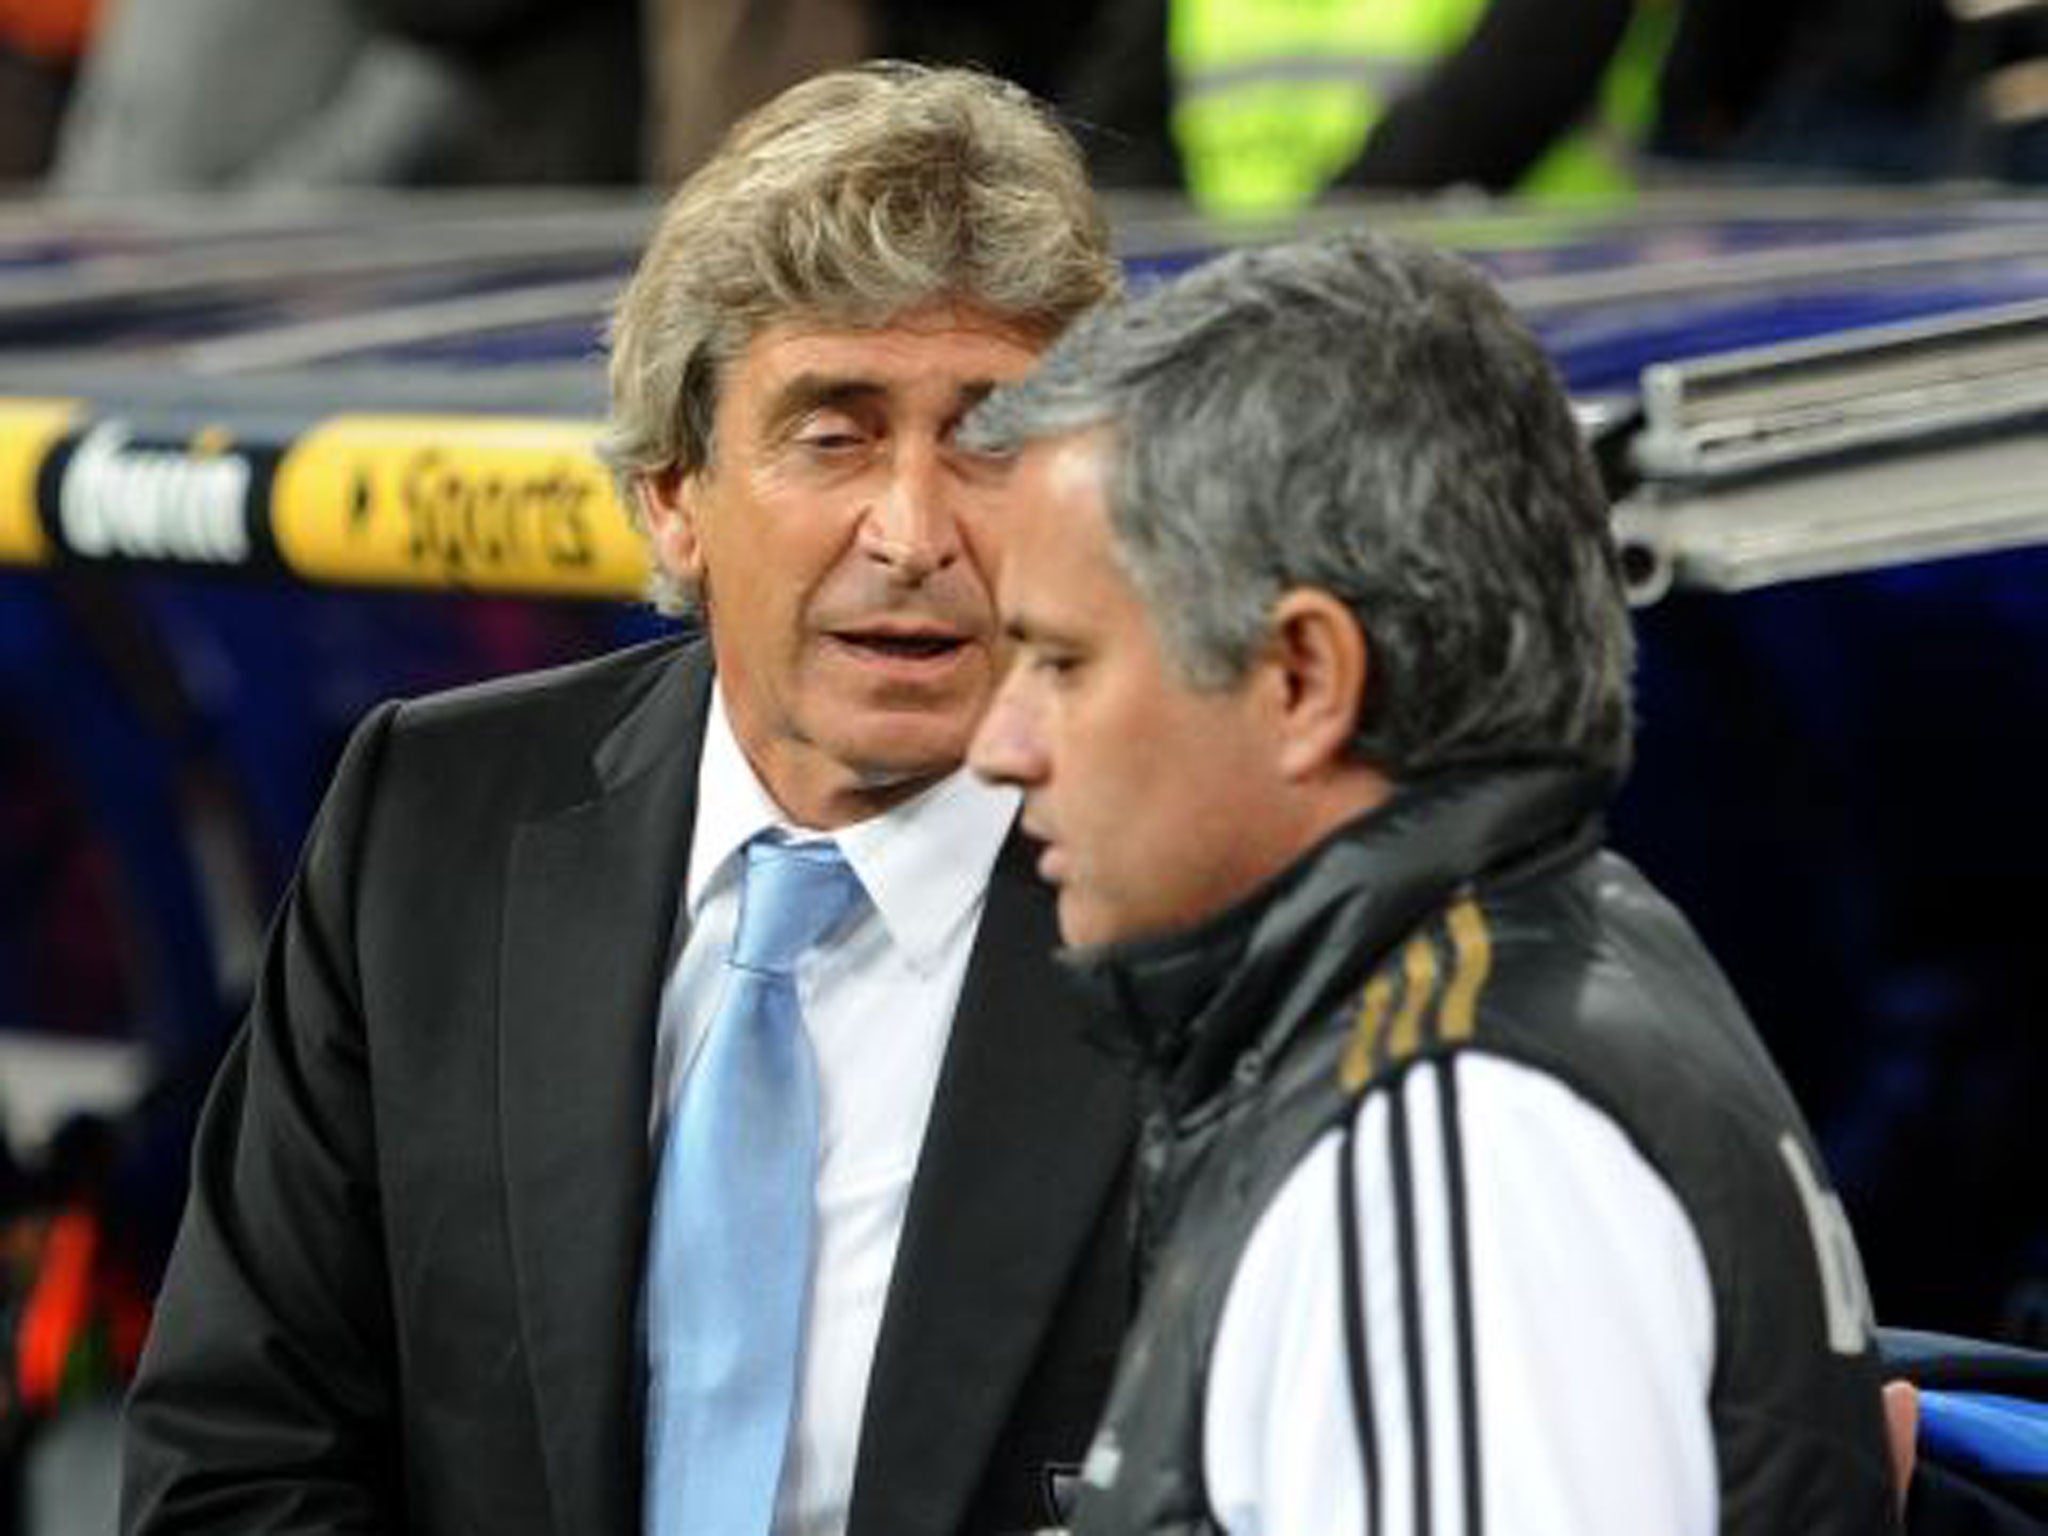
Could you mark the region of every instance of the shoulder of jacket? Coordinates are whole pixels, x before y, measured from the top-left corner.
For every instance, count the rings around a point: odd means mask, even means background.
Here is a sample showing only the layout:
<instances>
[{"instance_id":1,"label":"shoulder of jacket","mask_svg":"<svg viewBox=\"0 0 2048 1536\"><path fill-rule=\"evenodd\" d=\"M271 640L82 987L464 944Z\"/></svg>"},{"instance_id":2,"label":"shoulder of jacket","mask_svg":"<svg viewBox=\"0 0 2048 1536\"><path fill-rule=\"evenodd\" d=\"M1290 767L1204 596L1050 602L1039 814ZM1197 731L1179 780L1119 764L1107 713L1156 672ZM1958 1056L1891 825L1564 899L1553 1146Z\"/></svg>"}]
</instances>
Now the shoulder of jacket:
<instances>
[{"instance_id":1,"label":"shoulder of jacket","mask_svg":"<svg viewBox=\"0 0 2048 1536\"><path fill-rule=\"evenodd\" d=\"M1340 1088L1354 1096L1419 1056L1458 1048L1474 1039L1480 1028L1480 1003L1494 975L1496 942L1493 922L1476 894L1466 887L1389 950L1356 997L1352 1022L1337 1064Z\"/></svg>"},{"instance_id":2,"label":"shoulder of jacket","mask_svg":"<svg viewBox=\"0 0 2048 1536\"><path fill-rule=\"evenodd\" d=\"M539 714L554 712L574 713L587 708L602 709L614 701L631 701L669 672L693 643L674 637L663 637L567 664L494 678L416 697L397 704L395 726L407 734L498 723L525 724Z\"/></svg>"}]
</instances>

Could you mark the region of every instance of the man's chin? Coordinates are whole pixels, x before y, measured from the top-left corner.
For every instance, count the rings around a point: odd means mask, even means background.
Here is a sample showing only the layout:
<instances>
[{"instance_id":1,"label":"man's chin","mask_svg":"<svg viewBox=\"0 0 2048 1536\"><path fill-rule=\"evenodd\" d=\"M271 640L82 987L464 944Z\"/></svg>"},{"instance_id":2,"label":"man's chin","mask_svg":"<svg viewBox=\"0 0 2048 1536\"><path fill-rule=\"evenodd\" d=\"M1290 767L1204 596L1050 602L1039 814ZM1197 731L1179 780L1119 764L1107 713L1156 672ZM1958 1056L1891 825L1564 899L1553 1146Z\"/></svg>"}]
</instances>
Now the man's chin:
<instances>
[{"instance_id":1,"label":"man's chin","mask_svg":"<svg viewBox=\"0 0 2048 1536\"><path fill-rule=\"evenodd\" d=\"M947 776L963 765L971 732L971 724L900 718L849 734L836 756L851 769L861 786L877 790L903 788L910 792Z\"/></svg>"},{"instance_id":2,"label":"man's chin","mask_svg":"<svg viewBox=\"0 0 2048 1536\"><path fill-rule=\"evenodd\" d=\"M1088 899L1087 894L1070 884L1059 886L1056 909L1057 923L1063 945L1069 949L1082 950L1115 943L1126 936L1124 929L1116 922L1112 913Z\"/></svg>"},{"instance_id":3,"label":"man's chin","mask_svg":"<svg viewBox=\"0 0 2048 1536\"><path fill-rule=\"evenodd\" d=\"M1199 926L1210 914L1195 912L1173 914L1141 902L1130 902L1121 890L1105 898L1099 889L1074 883L1069 876L1054 882L1057 890L1056 919L1063 946L1078 950L1168 939Z\"/></svg>"}]
</instances>

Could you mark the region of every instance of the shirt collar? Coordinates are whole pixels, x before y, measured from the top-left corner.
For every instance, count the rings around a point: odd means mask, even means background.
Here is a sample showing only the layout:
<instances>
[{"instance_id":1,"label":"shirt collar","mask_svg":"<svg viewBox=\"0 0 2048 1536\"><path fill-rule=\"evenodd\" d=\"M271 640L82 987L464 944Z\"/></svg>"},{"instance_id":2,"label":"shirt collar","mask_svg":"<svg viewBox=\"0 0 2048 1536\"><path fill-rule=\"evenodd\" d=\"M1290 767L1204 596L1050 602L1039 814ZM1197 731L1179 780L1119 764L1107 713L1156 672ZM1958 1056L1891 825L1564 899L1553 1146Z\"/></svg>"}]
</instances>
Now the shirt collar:
<instances>
[{"instance_id":1,"label":"shirt collar","mask_svg":"<svg viewBox=\"0 0 2048 1536\"><path fill-rule=\"evenodd\" d=\"M989 785L963 767L897 807L832 833L895 942L915 970L938 964L949 935L976 909L1021 799L1015 790ZM791 823L760 780L737 742L725 707L722 682L714 688L697 778L697 813L684 897L693 923L705 899L728 879L737 878L737 854L751 838L774 829L798 839L822 835Z\"/></svg>"}]
</instances>

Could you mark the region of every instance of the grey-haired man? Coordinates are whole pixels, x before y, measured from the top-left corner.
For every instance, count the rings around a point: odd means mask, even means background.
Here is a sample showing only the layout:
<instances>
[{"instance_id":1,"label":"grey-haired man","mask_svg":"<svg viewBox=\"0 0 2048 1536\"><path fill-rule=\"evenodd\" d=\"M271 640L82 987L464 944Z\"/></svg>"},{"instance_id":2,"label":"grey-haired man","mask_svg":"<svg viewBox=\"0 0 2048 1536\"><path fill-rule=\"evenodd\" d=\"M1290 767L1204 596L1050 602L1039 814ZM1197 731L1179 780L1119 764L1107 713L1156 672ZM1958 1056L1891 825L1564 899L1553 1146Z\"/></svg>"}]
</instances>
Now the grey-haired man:
<instances>
[{"instance_id":1,"label":"grey-haired man","mask_svg":"<svg viewBox=\"0 0 2048 1536\"><path fill-rule=\"evenodd\" d=\"M1146 1266L1141 1312L1084 1475L1076 1534L1375 1531L1385 1536L1694 1536L1881 1532L1894 1520L1875 1356L1856 1251L1801 1120L1728 987L1679 915L1599 841L1599 815L1629 759L1631 640L1597 480L1542 351L1471 268L1428 250L1359 237L1238 254L1078 325L1029 381L997 392L968 424L974 445L1019 456L999 607L1018 652L970 753L985 775L1019 787L1077 970L1117 1008L1147 1103L1138 1188Z\"/></svg>"}]
</instances>

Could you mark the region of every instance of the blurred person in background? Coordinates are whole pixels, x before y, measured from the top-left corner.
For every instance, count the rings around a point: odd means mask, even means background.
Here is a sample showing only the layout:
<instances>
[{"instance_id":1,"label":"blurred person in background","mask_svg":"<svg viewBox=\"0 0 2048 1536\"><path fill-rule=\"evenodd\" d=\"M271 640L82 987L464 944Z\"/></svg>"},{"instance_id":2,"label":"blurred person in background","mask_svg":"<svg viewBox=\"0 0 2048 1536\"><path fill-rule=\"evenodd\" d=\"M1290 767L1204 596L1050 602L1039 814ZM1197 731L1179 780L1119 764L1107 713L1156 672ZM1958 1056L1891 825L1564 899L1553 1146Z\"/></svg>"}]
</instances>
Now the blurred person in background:
<instances>
[{"instance_id":1,"label":"blurred person in background","mask_svg":"<svg viewBox=\"0 0 2048 1536\"><path fill-rule=\"evenodd\" d=\"M1976 108L1990 145L1985 169L2001 179L2024 183L2048 182L2048 0L2021 0L2016 4L2001 4L1996 0L1950 0L1951 8L1966 26L1969 45L1978 55Z\"/></svg>"},{"instance_id":2,"label":"blurred person in background","mask_svg":"<svg viewBox=\"0 0 2048 1536\"><path fill-rule=\"evenodd\" d=\"M1675 0L1327 0L1275 8L1250 0L1166 0L1166 51L1172 78L1171 131L1184 182L1196 203L1213 212L1239 216L1284 214L1336 186L1420 191L1456 185L1582 194L1626 187L1629 158L1653 110L1654 82L1676 15Z\"/></svg>"},{"instance_id":3,"label":"blurred person in background","mask_svg":"<svg viewBox=\"0 0 2048 1536\"><path fill-rule=\"evenodd\" d=\"M569 184L631 182L639 175L640 91L638 0L291 0L106 0L109 9L63 128L50 184L67 195L108 196L218 189L252 190L347 185Z\"/></svg>"},{"instance_id":4,"label":"blurred person in background","mask_svg":"<svg viewBox=\"0 0 2048 1536\"><path fill-rule=\"evenodd\" d=\"M1170 185L1173 171L1146 141L1163 121L1163 82L1156 67L1160 38L1150 13L1108 0L1008 0L966 7L941 0L646 0L650 175L664 185L698 165L730 122L780 89L813 73L879 56L969 65L1009 80L1056 106L1085 151L1098 185Z\"/></svg>"},{"instance_id":5,"label":"blurred person in background","mask_svg":"<svg viewBox=\"0 0 2048 1536\"><path fill-rule=\"evenodd\" d=\"M66 1119L0 1197L0 1532L55 1536L107 1530L115 1509L112 1458L116 1406L138 1359L150 1312L131 1236L139 1227L123 1174L130 1120L80 1112Z\"/></svg>"},{"instance_id":6,"label":"blurred person in background","mask_svg":"<svg viewBox=\"0 0 2048 1536\"><path fill-rule=\"evenodd\" d=\"M1339 189L1401 193L1457 188L1577 200L1624 197L1639 186L1710 177L1716 180L2038 178L2048 157L2038 125L2048 117L2048 6L2037 0L1314 0L1280 6L1257 0L1105 0L1051 90L1081 123L1100 125L1089 141L1104 185L1181 186L1204 211L1228 217L1284 217ZM1116 60L1113 73L1085 68L1087 57Z\"/></svg>"},{"instance_id":7,"label":"blurred person in background","mask_svg":"<svg viewBox=\"0 0 2048 1536\"><path fill-rule=\"evenodd\" d=\"M91 45L101 0L0 0L0 185L38 179L46 172L53 156L58 131L79 64Z\"/></svg>"},{"instance_id":8,"label":"blurred person in background","mask_svg":"<svg viewBox=\"0 0 2048 1536\"><path fill-rule=\"evenodd\" d=\"M962 8L927 0L296 0L286 8L260 0L104 0L109 14L62 133L52 185L76 195L360 185L609 184L645 179L666 188L699 166L736 120L791 84L877 55L974 64L1067 106L1092 155L1101 147L1118 184L1144 180L1157 166L1148 154L1119 170L1158 115L1157 101L1133 100L1127 67L1140 40L1116 9L1088 0Z\"/></svg>"},{"instance_id":9,"label":"blurred person in background","mask_svg":"<svg viewBox=\"0 0 2048 1536\"><path fill-rule=\"evenodd\" d=\"M1741 167L1762 178L1904 182L1962 178L2032 183L2048 175L2048 152L2040 125L2048 119L2048 6L2037 0L1801 0L1779 45L1760 57L1732 30L1720 59L1702 59L1685 83L1700 105L1677 113L1656 146L1668 155Z\"/></svg>"},{"instance_id":10,"label":"blurred person in background","mask_svg":"<svg viewBox=\"0 0 2048 1536\"><path fill-rule=\"evenodd\" d=\"M31 1264L26 1248L25 1227L19 1220L24 1203L23 1178L12 1149L4 1105L0 1103L0 1536L18 1536L20 1529L20 1466L28 1424L7 1342L15 1339L22 1300L28 1292Z\"/></svg>"}]
</instances>

